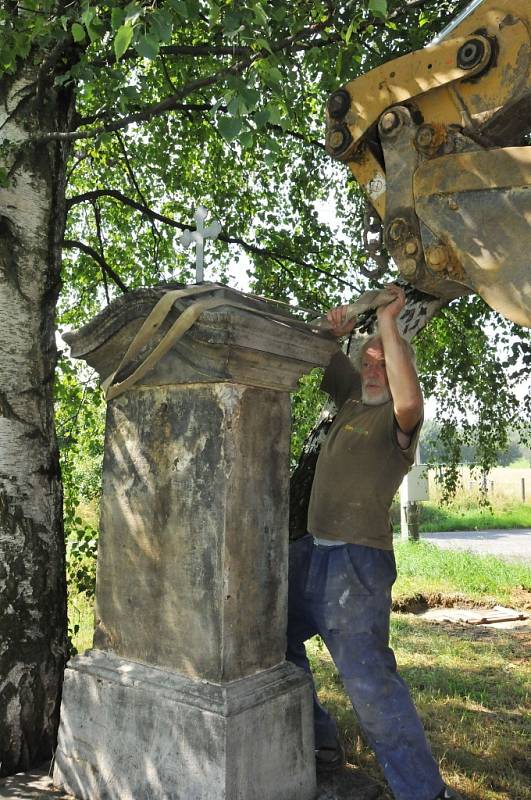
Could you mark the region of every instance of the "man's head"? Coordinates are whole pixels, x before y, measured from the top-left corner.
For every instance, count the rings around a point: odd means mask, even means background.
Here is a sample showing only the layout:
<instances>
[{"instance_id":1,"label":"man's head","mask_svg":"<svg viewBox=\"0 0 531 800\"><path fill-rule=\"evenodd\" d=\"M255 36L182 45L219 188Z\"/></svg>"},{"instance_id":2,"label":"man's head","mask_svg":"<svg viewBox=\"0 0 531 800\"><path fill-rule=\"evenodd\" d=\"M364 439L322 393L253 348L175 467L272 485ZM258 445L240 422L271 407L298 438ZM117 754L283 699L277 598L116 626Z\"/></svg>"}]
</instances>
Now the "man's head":
<instances>
[{"instance_id":1,"label":"man's head","mask_svg":"<svg viewBox=\"0 0 531 800\"><path fill-rule=\"evenodd\" d=\"M373 336L363 344L359 354L359 362L358 366L361 378L362 388L362 402L368 405L379 405L388 401L391 398L385 365L385 357L382 342L379 336Z\"/></svg>"},{"instance_id":2,"label":"man's head","mask_svg":"<svg viewBox=\"0 0 531 800\"><path fill-rule=\"evenodd\" d=\"M391 399L385 363L385 356L382 342L379 335L374 335L363 343L355 359L355 364L361 376L362 390L362 402L368 405L380 405ZM410 342L405 339L401 339L410 356L413 364L416 368L415 352Z\"/></svg>"}]
</instances>

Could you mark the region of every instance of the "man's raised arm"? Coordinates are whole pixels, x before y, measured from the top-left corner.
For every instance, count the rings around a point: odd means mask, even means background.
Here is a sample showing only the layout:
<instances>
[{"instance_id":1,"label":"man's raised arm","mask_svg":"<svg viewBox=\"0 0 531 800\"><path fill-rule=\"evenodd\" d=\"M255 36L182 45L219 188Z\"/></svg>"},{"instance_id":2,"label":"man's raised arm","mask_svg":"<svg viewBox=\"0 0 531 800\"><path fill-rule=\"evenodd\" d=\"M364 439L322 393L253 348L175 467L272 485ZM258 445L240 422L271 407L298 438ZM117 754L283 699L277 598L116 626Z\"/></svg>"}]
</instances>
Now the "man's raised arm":
<instances>
[{"instance_id":1,"label":"man's raised arm","mask_svg":"<svg viewBox=\"0 0 531 800\"><path fill-rule=\"evenodd\" d=\"M401 431L408 436L413 432L422 416L423 410L423 398L416 370L408 348L398 330L397 319L405 304L405 293L400 287L390 284L386 288L395 295L395 300L389 304L378 308L377 313L379 333L384 351L386 369L390 392L393 400L395 417ZM407 446L403 439L399 437L401 446Z\"/></svg>"}]
</instances>

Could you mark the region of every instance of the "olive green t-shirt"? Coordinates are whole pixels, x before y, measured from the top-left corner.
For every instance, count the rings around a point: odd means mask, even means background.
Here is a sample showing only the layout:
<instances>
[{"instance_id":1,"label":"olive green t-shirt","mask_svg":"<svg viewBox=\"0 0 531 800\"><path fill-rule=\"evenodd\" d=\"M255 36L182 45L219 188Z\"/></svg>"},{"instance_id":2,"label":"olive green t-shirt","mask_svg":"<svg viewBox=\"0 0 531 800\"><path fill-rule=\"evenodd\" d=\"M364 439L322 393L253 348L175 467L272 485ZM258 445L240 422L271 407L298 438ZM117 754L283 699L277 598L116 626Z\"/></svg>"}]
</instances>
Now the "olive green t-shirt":
<instances>
[{"instance_id":1,"label":"olive green t-shirt","mask_svg":"<svg viewBox=\"0 0 531 800\"><path fill-rule=\"evenodd\" d=\"M308 513L308 531L317 537L370 546L387 550L392 550L392 533L389 511L393 498L404 476L413 464L421 423L413 433L409 447L402 450L397 439L397 426L391 400L377 406L365 405L361 400L361 383L359 375L348 357L340 351L333 356L320 387L331 396L339 410L321 448L316 467Z\"/></svg>"}]
</instances>

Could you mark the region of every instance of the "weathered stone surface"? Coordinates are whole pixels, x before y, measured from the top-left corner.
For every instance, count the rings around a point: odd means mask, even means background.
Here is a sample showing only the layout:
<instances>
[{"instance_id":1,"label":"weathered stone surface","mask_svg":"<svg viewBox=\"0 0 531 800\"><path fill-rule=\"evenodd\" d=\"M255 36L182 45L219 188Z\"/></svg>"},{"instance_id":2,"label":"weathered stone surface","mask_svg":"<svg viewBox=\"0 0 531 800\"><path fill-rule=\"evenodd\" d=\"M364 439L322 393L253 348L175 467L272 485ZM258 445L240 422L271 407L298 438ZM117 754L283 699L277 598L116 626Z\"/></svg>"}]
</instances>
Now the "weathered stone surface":
<instances>
[{"instance_id":1,"label":"weathered stone surface","mask_svg":"<svg viewBox=\"0 0 531 800\"><path fill-rule=\"evenodd\" d=\"M172 671L156 669L94 651L90 655L73 659L65 674L64 701L61 730L55 764L54 781L82 800L312 800L316 793L315 772L307 766L313 762L313 732L311 696L305 674L288 663L252 677L222 685L188 680Z\"/></svg>"},{"instance_id":2,"label":"weathered stone surface","mask_svg":"<svg viewBox=\"0 0 531 800\"><path fill-rule=\"evenodd\" d=\"M286 599L288 449L290 428L289 397L283 393L234 384L217 383L141 389L127 392L109 404L105 452L100 544L98 562L95 646L147 663L175 668L185 675L217 681L230 681L283 662L285 653Z\"/></svg>"},{"instance_id":3,"label":"weathered stone surface","mask_svg":"<svg viewBox=\"0 0 531 800\"><path fill-rule=\"evenodd\" d=\"M227 306L209 311L134 385L108 403L96 600L95 648L87 657L73 660L66 673L55 775L55 783L88 800L314 800L315 786L311 689L306 675L284 661L286 624L290 408L288 392L304 372L328 361L337 344L290 319L267 319L246 309ZM140 290L119 300L82 331L69 337L75 356L82 356L105 377L117 368L135 333L165 290ZM275 312L275 308L222 288L221 298ZM144 351L150 351L186 304L180 303ZM142 353L118 378L131 374L146 353Z\"/></svg>"},{"instance_id":4,"label":"weathered stone surface","mask_svg":"<svg viewBox=\"0 0 531 800\"><path fill-rule=\"evenodd\" d=\"M250 298L228 287L212 284L212 290L190 299L178 301L157 333L119 377L123 378L134 370L156 346L183 310L193 302L208 300L215 296L227 300L227 305L204 312L193 326L139 382L137 386L220 381L231 381L288 391L295 389L300 376L314 367L326 365L338 345L330 334L313 332L298 320L269 303ZM136 290L120 297L79 331L64 336L76 358L84 358L104 379L118 368L123 355L149 313L167 290L177 286L167 286ZM269 318L254 312L274 313L279 319ZM228 303L244 304L248 310L232 307Z\"/></svg>"}]
</instances>

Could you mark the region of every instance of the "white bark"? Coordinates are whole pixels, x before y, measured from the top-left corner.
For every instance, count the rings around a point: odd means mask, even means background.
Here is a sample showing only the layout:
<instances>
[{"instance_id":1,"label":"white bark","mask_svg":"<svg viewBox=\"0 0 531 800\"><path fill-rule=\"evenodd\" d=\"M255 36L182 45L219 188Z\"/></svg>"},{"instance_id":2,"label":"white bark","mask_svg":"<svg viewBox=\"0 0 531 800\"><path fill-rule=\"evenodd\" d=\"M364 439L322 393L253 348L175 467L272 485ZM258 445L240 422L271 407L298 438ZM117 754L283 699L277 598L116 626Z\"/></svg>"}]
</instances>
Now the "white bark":
<instances>
[{"instance_id":1,"label":"white bark","mask_svg":"<svg viewBox=\"0 0 531 800\"><path fill-rule=\"evenodd\" d=\"M58 149L26 146L32 128L49 112L19 104L35 75L10 85L0 81L0 144L18 143L18 151L9 154L1 165L13 170L7 188L0 188L0 732L0 775L26 768L47 756L53 744L66 646L65 627L64 552L61 515L61 495L53 420L52 384L55 355L53 317L58 285L59 240L62 235L61 209L63 160Z\"/></svg>"}]
</instances>

